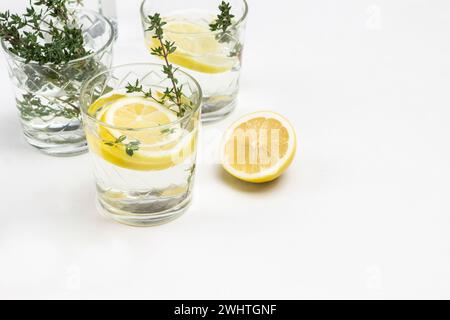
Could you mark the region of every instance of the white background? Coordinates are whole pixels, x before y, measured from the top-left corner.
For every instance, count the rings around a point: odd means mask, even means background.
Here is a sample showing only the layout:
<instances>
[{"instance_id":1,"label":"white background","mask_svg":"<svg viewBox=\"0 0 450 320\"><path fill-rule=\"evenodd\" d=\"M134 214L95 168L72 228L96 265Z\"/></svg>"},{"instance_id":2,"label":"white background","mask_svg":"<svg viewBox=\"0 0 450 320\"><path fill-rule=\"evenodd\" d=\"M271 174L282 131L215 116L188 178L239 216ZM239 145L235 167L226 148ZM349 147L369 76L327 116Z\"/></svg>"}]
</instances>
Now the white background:
<instances>
[{"instance_id":1,"label":"white background","mask_svg":"<svg viewBox=\"0 0 450 320\"><path fill-rule=\"evenodd\" d=\"M0 298L269 298L450 298L450 2L446 0L251 0L240 100L237 112L218 125L203 128L203 153L218 144L214 136L243 114L263 109L278 111L293 121L300 140L296 161L281 179L271 184L260 186L241 183L226 175L217 164L202 160L196 186L194 204L182 218L164 227L137 229L118 224L100 216L94 206L95 189L88 155L68 159L50 158L29 147L22 137L4 60L0 59ZM144 48L136 0L119 1L120 36L116 46L115 64L149 61L150 57ZM1 6L12 8L13 0L3 1Z\"/></svg>"}]
</instances>

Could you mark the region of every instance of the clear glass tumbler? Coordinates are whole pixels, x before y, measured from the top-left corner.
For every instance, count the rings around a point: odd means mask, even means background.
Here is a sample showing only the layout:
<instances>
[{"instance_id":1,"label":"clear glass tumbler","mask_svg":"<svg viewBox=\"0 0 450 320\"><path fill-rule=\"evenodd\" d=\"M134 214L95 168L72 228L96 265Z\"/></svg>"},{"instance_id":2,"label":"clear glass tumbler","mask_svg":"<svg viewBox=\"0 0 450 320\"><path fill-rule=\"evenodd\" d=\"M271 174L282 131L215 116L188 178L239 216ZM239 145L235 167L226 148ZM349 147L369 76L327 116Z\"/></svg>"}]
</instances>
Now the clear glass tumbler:
<instances>
[{"instance_id":1,"label":"clear glass tumbler","mask_svg":"<svg viewBox=\"0 0 450 320\"><path fill-rule=\"evenodd\" d=\"M117 39L118 31L117 6L116 0L70 0L69 5L76 7L82 7L97 11L101 14L109 19L112 23L115 29Z\"/></svg>"},{"instance_id":2,"label":"clear glass tumbler","mask_svg":"<svg viewBox=\"0 0 450 320\"><path fill-rule=\"evenodd\" d=\"M112 59L112 50L115 34L112 24L100 14L93 11L81 9L75 11L74 15L82 27L86 48L92 51L90 55L61 65L49 64L41 64L34 62L29 62L9 51L7 42L1 41L1 47L5 54L9 69L10 78L14 86L16 95L16 103L19 113L24 134L28 143L47 154L55 156L69 156L84 153L87 149L86 139L82 127L79 100L82 84L96 74L111 67Z\"/></svg>"},{"instance_id":3,"label":"clear glass tumbler","mask_svg":"<svg viewBox=\"0 0 450 320\"><path fill-rule=\"evenodd\" d=\"M145 36L145 44L150 50L160 45L153 37L155 33L148 31L150 23L148 16L158 12L167 24L163 27L165 39L174 42L177 48L176 52L169 56L169 61L190 74L199 81L204 93L202 111L202 118L204 122L219 121L235 110L239 88L239 83L248 7L246 0L228 0L232 8L231 12L234 16L233 23L226 32L218 31L211 31L209 25L214 22L220 12L218 8L221 2L217 1L193 0L144 0L141 6L141 18Z\"/></svg>"},{"instance_id":4,"label":"clear glass tumbler","mask_svg":"<svg viewBox=\"0 0 450 320\"><path fill-rule=\"evenodd\" d=\"M127 87L137 82L147 91L151 89L154 95L162 95L165 89L172 85L163 72L163 66L158 64L132 64L113 68L96 76L85 84L81 96L82 110L85 130L94 165L100 211L122 223L135 226L150 226L162 224L177 218L185 211L190 203L195 175L198 133L200 123L202 92L197 81L183 71L178 71L174 74L182 87L183 99L190 102L191 109L183 115L175 114L172 110L173 104L161 104L139 93L129 93Z\"/></svg>"}]
</instances>

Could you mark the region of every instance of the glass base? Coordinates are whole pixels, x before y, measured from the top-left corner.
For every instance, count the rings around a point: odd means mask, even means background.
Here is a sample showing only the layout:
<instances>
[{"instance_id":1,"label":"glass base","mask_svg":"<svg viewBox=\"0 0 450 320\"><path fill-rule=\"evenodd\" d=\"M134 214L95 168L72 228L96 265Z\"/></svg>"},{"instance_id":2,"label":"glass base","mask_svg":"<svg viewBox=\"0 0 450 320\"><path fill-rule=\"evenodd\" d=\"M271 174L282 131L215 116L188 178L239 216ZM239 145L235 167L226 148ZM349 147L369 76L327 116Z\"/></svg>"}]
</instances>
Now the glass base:
<instances>
[{"instance_id":1,"label":"glass base","mask_svg":"<svg viewBox=\"0 0 450 320\"><path fill-rule=\"evenodd\" d=\"M218 104L210 98L204 98L202 106L202 123L212 123L217 122L223 120L229 116L235 109L237 104L237 100L236 99L229 101L225 104L221 103Z\"/></svg>"},{"instance_id":2,"label":"glass base","mask_svg":"<svg viewBox=\"0 0 450 320\"><path fill-rule=\"evenodd\" d=\"M70 157L79 155L87 153L88 149L87 142L84 140L79 142L73 143L64 143L58 144L48 143L38 140L32 138L25 135L26 141L32 146L39 150L43 153L50 156L59 157Z\"/></svg>"},{"instance_id":3,"label":"glass base","mask_svg":"<svg viewBox=\"0 0 450 320\"><path fill-rule=\"evenodd\" d=\"M159 226L170 222L182 216L188 208L191 202L191 198L190 196L175 207L165 211L154 213L156 212L148 213L130 213L114 207L106 203L99 198L97 202L97 208L100 213L105 216L113 219L118 222L129 226L138 227L150 227Z\"/></svg>"}]
</instances>

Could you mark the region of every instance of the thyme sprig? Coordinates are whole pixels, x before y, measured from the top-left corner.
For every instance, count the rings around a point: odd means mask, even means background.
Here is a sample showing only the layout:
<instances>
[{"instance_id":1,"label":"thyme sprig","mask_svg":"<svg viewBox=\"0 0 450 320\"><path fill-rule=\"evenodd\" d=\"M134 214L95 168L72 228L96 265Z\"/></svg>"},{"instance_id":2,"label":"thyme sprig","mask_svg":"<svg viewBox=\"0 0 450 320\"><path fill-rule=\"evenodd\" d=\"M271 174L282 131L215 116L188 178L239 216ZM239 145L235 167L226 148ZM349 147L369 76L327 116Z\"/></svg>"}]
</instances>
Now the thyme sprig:
<instances>
[{"instance_id":1,"label":"thyme sprig","mask_svg":"<svg viewBox=\"0 0 450 320\"><path fill-rule=\"evenodd\" d=\"M145 98L147 98L151 99L160 104L164 104L164 99L160 99L157 97L153 95L153 92L150 88L146 90L144 90L143 85L141 85L139 80L137 79L134 84L128 83L126 87L127 93L139 93L143 94Z\"/></svg>"},{"instance_id":2,"label":"thyme sprig","mask_svg":"<svg viewBox=\"0 0 450 320\"><path fill-rule=\"evenodd\" d=\"M228 3L224 1L222 1L222 2L219 6L220 13L221 14L217 15L217 19L209 25L211 31L216 31L220 30L224 35L228 30L228 29L233 23L233 18L235 17L231 12L232 6Z\"/></svg>"},{"instance_id":3,"label":"thyme sprig","mask_svg":"<svg viewBox=\"0 0 450 320\"><path fill-rule=\"evenodd\" d=\"M28 62L33 61L43 64L49 63L58 64L66 63L75 59L82 58L92 52L84 48L84 40L81 27L76 22L68 8L68 4L70 0L34 0L22 15L16 14L12 14L8 11L0 13L0 37L9 45L8 49L13 53L23 58Z\"/></svg>"},{"instance_id":4,"label":"thyme sprig","mask_svg":"<svg viewBox=\"0 0 450 320\"><path fill-rule=\"evenodd\" d=\"M159 46L151 48L151 54L164 59L163 72L170 81L171 83L171 87L165 89L160 98L156 97L153 93L151 89L145 90L138 80L133 84L129 83L126 88L128 93L142 93L146 98L150 98L163 105L168 100L178 107L174 110L178 117L183 117L187 111L192 109L192 102L186 103L183 98L183 85L179 85L179 80L175 77L175 73L179 70L169 62L169 55L173 54L177 49L175 43L164 39L164 33L163 26L168 24L162 20L159 13L155 13L154 15L149 15L148 18L150 22L150 27L145 31L154 33L153 38L158 40Z\"/></svg>"},{"instance_id":5,"label":"thyme sprig","mask_svg":"<svg viewBox=\"0 0 450 320\"><path fill-rule=\"evenodd\" d=\"M62 117L69 119L75 118L79 116L79 112L78 108L74 106L70 107L62 107L58 105L57 109L56 107L51 107L49 101L45 101L45 103L40 99L33 95L28 93L23 95L21 100L17 99L17 105L21 115L22 119L26 121L30 121L35 118L44 118L49 117L53 118ZM64 106L71 105L68 101L61 101ZM53 104L54 106L57 104Z\"/></svg>"},{"instance_id":6,"label":"thyme sprig","mask_svg":"<svg viewBox=\"0 0 450 320\"><path fill-rule=\"evenodd\" d=\"M233 35L233 30L230 29L234 22L233 19L236 17L231 13L232 7L228 2L223 1L219 6L220 13L217 17L216 20L209 25L211 32L220 31L216 36L216 40L220 43L229 43L235 41L236 42L233 48L229 53L229 57L240 57L243 48L242 44L238 41L236 41Z\"/></svg>"},{"instance_id":7,"label":"thyme sprig","mask_svg":"<svg viewBox=\"0 0 450 320\"><path fill-rule=\"evenodd\" d=\"M196 171L196 164L194 163L190 169L186 170L189 174L187 182L188 186L188 192L191 191L193 179L194 179Z\"/></svg>"},{"instance_id":8,"label":"thyme sprig","mask_svg":"<svg viewBox=\"0 0 450 320\"><path fill-rule=\"evenodd\" d=\"M126 136L122 135L114 141L108 141L104 142L106 146L114 147L123 146L128 156L133 157L134 153L138 151L140 147L141 142L137 140L135 141L131 141L128 143L124 143L127 138Z\"/></svg>"}]
</instances>

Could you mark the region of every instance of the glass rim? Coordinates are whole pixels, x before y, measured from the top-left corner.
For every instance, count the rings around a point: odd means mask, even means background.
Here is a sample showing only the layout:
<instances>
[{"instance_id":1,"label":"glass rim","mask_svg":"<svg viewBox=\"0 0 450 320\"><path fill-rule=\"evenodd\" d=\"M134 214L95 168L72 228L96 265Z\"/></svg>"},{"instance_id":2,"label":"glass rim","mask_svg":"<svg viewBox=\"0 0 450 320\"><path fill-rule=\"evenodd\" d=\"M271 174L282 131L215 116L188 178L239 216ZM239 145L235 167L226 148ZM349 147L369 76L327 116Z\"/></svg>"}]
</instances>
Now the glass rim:
<instances>
[{"instance_id":1,"label":"glass rim","mask_svg":"<svg viewBox=\"0 0 450 320\"><path fill-rule=\"evenodd\" d=\"M59 65L63 66L68 65L79 62L84 61L104 52L111 47L114 41L116 35L116 31L112 23L108 18L96 11L88 9L74 9L74 11L79 12L88 12L97 16L104 20L109 27L110 31L110 36L108 40L102 47L83 57L71 60L67 62L59 64L51 63L47 63L41 64L38 62L32 60L26 63L26 59L10 51L5 42L3 38L0 38L1 46L4 52L13 58L13 59L23 63L34 65L45 66L52 66Z\"/></svg>"},{"instance_id":2,"label":"glass rim","mask_svg":"<svg viewBox=\"0 0 450 320\"><path fill-rule=\"evenodd\" d=\"M141 128L130 128L115 126L104 122L91 115L87 112L90 105L91 105L96 101L93 101L87 105L84 100L85 93L88 89L92 82L103 75L107 74L117 69L130 67L135 66L160 67L162 71L163 64L141 62L143 63L133 63L114 66L97 74L85 82L81 89L80 100L80 110L83 116L85 116L96 123L104 127L115 130L136 132L143 131L151 129L165 129L183 122L197 112L198 112L202 104L203 93L200 85L197 80L187 73L181 70L177 70L176 73L181 73L194 83L198 90L199 98L198 96L198 101L193 108L182 117L178 118L176 120L169 123ZM98 99L102 97L100 96Z\"/></svg>"},{"instance_id":3,"label":"glass rim","mask_svg":"<svg viewBox=\"0 0 450 320\"><path fill-rule=\"evenodd\" d=\"M232 24L231 28L236 28L240 26L240 25L244 23L248 15L249 8L248 4L246 0L241 0L244 4L244 11L242 15L237 21ZM170 31L170 33L174 34L187 35L185 34L194 35L198 35L215 34L219 34L222 32L219 30L215 31L195 32L186 32L174 31ZM144 11L144 5L146 4L148 0L143 0L141 5L140 8L140 12L142 21L147 23L149 22L147 17L145 16Z\"/></svg>"}]
</instances>

